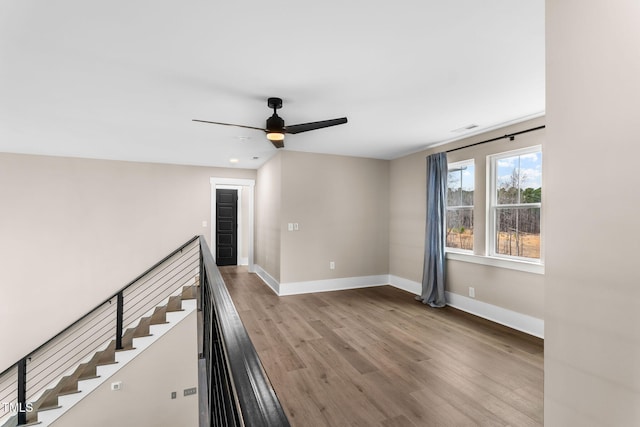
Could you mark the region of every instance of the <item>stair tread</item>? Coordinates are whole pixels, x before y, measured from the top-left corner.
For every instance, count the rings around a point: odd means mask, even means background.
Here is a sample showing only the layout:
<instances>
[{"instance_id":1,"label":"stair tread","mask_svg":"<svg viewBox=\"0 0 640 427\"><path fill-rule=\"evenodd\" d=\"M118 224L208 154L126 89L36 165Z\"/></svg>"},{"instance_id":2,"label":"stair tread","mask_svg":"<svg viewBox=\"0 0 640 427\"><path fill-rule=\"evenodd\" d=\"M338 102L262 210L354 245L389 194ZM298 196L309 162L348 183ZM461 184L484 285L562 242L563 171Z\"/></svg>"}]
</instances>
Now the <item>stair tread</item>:
<instances>
[{"instance_id":1,"label":"stair tread","mask_svg":"<svg viewBox=\"0 0 640 427\"><path fill-rule=\"evenodd\" d=\"M102 366L106 366L113 365L119 363L116 361L112 361L108 362L96 363L95 367Z\"/></svg>"},{"instance_id":2,"label":"stair tread","mask_svg":"<svg viewBox=\"0 0 640 427\"><path fill-rule=\"evenodd\" d=\"M54 406L42 407L37 408L37 412L52 410L61 408L63 406L57 405Z\"/></svg>"},{"instance_id":3,"label":"stair tread","mask_svg":"<svg viewBox=\"0 0 640 427\"><path fill-rule=\"evenodd\" d=\"M79 390L72 390L70 391L62 392L58 392L57 395L58 397L63 396L76 394L82 392Z\"/></svg>"},{"instance_id":4,"label":"stair tread","mask_svg":"<svg viewBox=\"0 0 640 427\"><path fill-rule=\"evenodd\" d=\"M49 411L62 408L56 398L63 396L76 395L83 392L79 389L63 391L53 391L63 389L70 389L78 386L78 382L98 379L104 375L97 375L96 368L100 366L116 365L121 362L113 359L117 353L132 350L139 350L133 346L133 341L138 338L152 337L156 334L150 333L149 327L153 325L166 325L174 323L173 319L182 319L182 315L171 318L166 318L166 313L174 313L187 312L191 310L192 303L187 304L188 310L182 307L182 303L187 300L197 300L199 294L197 285L183 289L183 294L170 297L168 303L161 307L157 307L152 315L141 318L136 326L127 329L123 335L123 343L125 347L121 349L115 349L116 340L112 340L104 350L97 351L89 362L79 364L73 374L60 379L57 386L50 390L52 394L38 400L46 405L35 408L35 412L26 426L34 426L48 421L37 421L37 412ZM166 328L160 326L160 330L156 331L159 336L163 335ZM149 343L142 340L139 344L144 349ZM124 356L124 364L128 361L128 356ZM50 414L54 416L55 412ZM140 333L144 335L136 335Z\"/></svg>"}]
</instances>

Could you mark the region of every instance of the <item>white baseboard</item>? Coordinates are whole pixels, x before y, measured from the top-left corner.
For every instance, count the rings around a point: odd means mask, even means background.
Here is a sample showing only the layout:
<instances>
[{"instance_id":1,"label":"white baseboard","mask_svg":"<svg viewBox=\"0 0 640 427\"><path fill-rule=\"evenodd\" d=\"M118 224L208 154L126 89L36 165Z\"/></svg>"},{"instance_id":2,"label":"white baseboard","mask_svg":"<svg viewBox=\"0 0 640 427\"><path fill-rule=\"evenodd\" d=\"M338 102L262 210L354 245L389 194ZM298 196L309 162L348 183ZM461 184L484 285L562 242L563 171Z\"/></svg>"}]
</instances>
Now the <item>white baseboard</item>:
<instances>
[{"instance_id":1,"label":"white baseboard","mask_svg":"<svg viewBox=\"0 0 640 427\"><path fill-rule=\"evenodd\" d=\"M380 275L342 278L322 280L297 282L281 283L274 278L259 265L254 263L254 271L278 296L295 295L300 294L362 288L385 285L388 285L388 275Z\"/></svg>"},{"instance_id":2,"label":"white baseboard","mask_svg":"<svg viewBox=\"0 0 640 427\"><path fill-rule=\"evenodd\" d=\"M393 275L389 275L389 284L399 289L401 289L414 294L415 295L421 295L422 284L414 281L397 276Z\"/></svg>"},{"instance_id":3,"label":"white baseboard","mask_svg":"<svg viewBox=\"0 0 640 427\"><path fill-rule=\"evenodd\" d=\"M352 277L300 282L280 283L279 290L280 288L279 296L309 293L363 288L384 285L388 284L388 275L375 275L373 276L368 276Z\"/></svg>"},{"instance_id":4,"label":"white baseboard","mask_svg":"<svg viewBox=\"0 0 640 427\"><path fill-rule=\"evenodd\" d=\"M510 310L484 302L471 298L446 291L445 294L447 305L509 327L540 338L544 338L544 320ZM394 275L389 275L389 282L392 286L412 293L420 296L422 287L421 283L402 278Z\"/></svg>"},{"instance_id":5,"label":"white baseboard","mask_svg":"<svg viewBox=\"0 0 640 427\"><path fill-rule=\"evenodd\" d=\"M279 295L279 290L280 286L278 281L266 272L261 266L257 264L253 264L253 272L261 278L263 282L273 290L276 295Z\"/></svg>"},{"instance_id":6,"label":"white baseboard","mask_svg":"<svg viewBox=\"0 0 640 427\"><path fill-rule=\"evenodd\" d=\"M471 298L449 292L446 292L447 305L509 327L540 338L544 338L544 320L540 319L524 314L516 312Z\"/></svg>"},{"instance_id":7,"label":"white baseboard","mask_svg":"<svg viewBox=\"0 0 640 427\"><path fill-rule=\"evenodd\" d=\"M343 278L323 280L298 282L280 283L271 276L259 265L255 264L255 272L276 294L280 296L319 292L353 289L385 285L387 284L419 296L422 288L421 283L393 275L381 275ZM510 310L484 302L446 291L446 297L447 305L537 337L544 338L544 320Z\"/></svg>"}]
</instances>

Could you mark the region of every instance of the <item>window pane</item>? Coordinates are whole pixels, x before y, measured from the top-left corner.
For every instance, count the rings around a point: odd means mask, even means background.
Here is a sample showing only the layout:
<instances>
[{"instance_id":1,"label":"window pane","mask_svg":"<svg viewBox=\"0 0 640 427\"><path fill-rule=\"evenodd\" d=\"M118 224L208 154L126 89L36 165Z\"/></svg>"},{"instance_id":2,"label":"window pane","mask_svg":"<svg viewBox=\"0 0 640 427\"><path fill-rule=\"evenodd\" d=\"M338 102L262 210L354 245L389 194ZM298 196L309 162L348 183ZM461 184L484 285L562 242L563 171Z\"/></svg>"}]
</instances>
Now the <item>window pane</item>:
<instances>
[{"instance_id":1,"label":"window pane","mask_svg":"<svg viewBox=\"0 0 640 427\"><path fill-rule=\"evenodd\" d=\"M447 206L460 206L461 202L460 195L461 183L460 170L453 170L449 171L447 179Z\"/></svg>"},{"instance_id":2,"label":"window pane","mask_svg":"<svg viewBox=\"0 0 640 427\"><path fill-rule=\"evenodd\" d=\"M473 206L473 197L475 182L475 173L473 164L467 164L463 166L451 165L453 166L449 171L447 181L447 206Z\"/></svg>"},{"instance_id":3,"label":"window pane","mask_svg":"<svg viewBox=\"0 0 640 427\"><path fill-rule=\"evenodd\" d=\"M475 178L474 165L469 163L461 172L461 193L462 206L474 206L473 194L474 196Z\"/></svg>"},{"instance_id":4,"label":"window pane","mask_svg":"<svg viewBox=\"0 0 640 427\"><path fill-rule=\"evenodd\" d=\"M466 208L464 209L455 209L447 210L447 217L446 221L447 227L446 246L450 248L455 248L469 250L473 250L473 208Z\"/></svg>"},{"instance_id":5,"label":"window pane","mask_svg":"<svg viewBox=\"0 0 640 427\"><path fill-rule=\"evenodd\" d=\"M496 221L497 225L496 236L496 247L495 249L497 254L540 259L540 208L498 208L496 211Z\"/></svg>"},{"instance_id":6,"label":"window pane","mask_svg":"<svg viewBox=\"0 0 640 427\"><path fill-rule=\"evenodd\" d=\"M497 160L496 171L497 204L515 204L519 203L518 195L520 183L520 179L519 156L515 156Z\"/></svg>"},{"instance_id":7,"label":"window pane","mask_svg":"<svg viewBox=\"0 0 640 427\"><path fill-rule=\"evenodd\" d=\"M506 158L498 159L496 166L496 178L497 204L540 203L541 197L541 187L542 161L540 152L535 152Z\"/></svg>"}]
</instances>

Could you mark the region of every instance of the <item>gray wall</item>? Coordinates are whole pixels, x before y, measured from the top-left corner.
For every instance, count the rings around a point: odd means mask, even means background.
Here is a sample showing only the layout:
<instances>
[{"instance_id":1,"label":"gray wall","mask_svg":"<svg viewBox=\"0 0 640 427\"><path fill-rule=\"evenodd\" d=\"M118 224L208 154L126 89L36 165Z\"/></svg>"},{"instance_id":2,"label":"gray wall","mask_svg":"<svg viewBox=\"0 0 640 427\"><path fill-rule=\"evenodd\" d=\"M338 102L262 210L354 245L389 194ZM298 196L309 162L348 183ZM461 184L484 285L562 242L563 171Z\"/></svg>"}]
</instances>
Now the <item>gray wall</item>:
<instances>
[{"instance_id":1,"label":"gray wall","mask_svg":"<svg viewBox=\"0 0 640 427\"><path fill-rule=\"evenodd\" d=\"M548 213L546 225L547 251L545 323L545 425L549 427L580 426L640 426L640 271L637 266L640 247L635 225L640 215L637 126L640 115L640 57L638 46L640 38L640 7L637 1L590 2L546 0L547 46L547 139L545 156L547 180L554 189L547 194Z\"/></svg>"},{"instance_id":2,"label":"gray wall","mask_svg":"<svg viewBox=\"0 0 640 427\"><path fill-rule=\"evenodd\" d=\"M426 155L460 147L518 131L544 125L544 118L538 118L406 156L390 162L390 274L419 283L422 278L426 208ZM476 300L541 319L544 319L544 275L454 260L447 260L447 291L467 297L469 286L475 287ZM514 142L505 139L456 151L448 154L448 162L474 159L476 172L474 200L474 255L485 256L486 164L488 155L545 143L545 129L518 136ZM543 202L547 191L554 191L553 182L544 181Z\"/></svg>"},{"instance_id":3,"label":"gray wall","mask_svg":"<svg viewBox=\"0 0 640 427\"><path fill-rule=\"evenodd\" d=\"M210 226L211 210L211 189L210 180L212 176L255 179L255 170L198 167L8 154L0 154L0 276L0 325L21 325L4 329L2 340L12 345L3 345L0 354L0 371L13 363L101 302L192 236L203 233L209 239L210 228L201 226L204 220Z\"/></svg>"},{"instance_id":4,"label":"gray wall","mask_svg":"<svg viewBox=\"0 0 640 427\"><path fill-rule=\"evenodd\" d=\"M281 151L259 169L256 190L256 216L257 220L256 263L280 283L292 283L327 279L361 277L388 273L388 161L351 157L287 151ZM298 223L298 231L288 231L288 223ZM335 261L335 270L329 270L329 261Z\"/></svg>"}]
</instances>

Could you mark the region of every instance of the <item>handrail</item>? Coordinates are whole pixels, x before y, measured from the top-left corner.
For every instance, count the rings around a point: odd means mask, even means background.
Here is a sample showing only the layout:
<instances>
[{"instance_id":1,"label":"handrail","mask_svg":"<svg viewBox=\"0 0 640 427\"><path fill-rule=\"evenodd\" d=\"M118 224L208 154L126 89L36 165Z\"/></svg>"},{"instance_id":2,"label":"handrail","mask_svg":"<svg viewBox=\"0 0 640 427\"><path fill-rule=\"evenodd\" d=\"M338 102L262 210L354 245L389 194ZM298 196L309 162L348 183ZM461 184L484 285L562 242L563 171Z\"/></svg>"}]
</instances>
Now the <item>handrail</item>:
<instances>
[{"instance_id":1,"label":"handrail","mask_svg":"<svg viewBox=\"0 0 640 427\"><path fill-rule=\"evenodd\" d=\"M257 353L235 307L218 268L203 236L195 236L100 304L0 374L2 394L15 393L13 401L23 409L41 393L45 397L32 407L36 410L49 398L44 388L55 377L61 378L70 367L100 348L102 340L115 342L112 327L116 323L115 335L121 335L123 326L123 301L128 301L126 315L132 316L139 311L151 313L162 298L169 298L177 292L184 292L184 286L199 285L198 316L199 351L200 399L201 426L219 425L234 426L289 427L289 422L265 372ZM21 409L8 422L20 425L35 421L37 414L27 417L27 412ZM97 339L79 351L74 342L90 331ZM144 304L140 304L135 295L143 295ZM67 348L72 349L58 358L58 353ZM103 331L96 335L96 327ZM116 298L117 306L112 302Z\"/></svg>"},{"instance_id":2,"label":"handrail","mask_svg":"<svg viewBox=\"0 0 640 427\"><path fill-rule=\"evenodd\" d=\"M201 260L201 302L204 322L202 326L205 357L214 352L213 346L221 344L227 370L231 375L231 385L235 406L238 412L239 425L254 426L289 426L288 420L263 368L258 355L240 318L205 240L203 236L200 236ZM207 380L209 387L213 386L214 373L209 359L206 364L209 369ZM213 418L217 415L212 413L214 408L206 408ZM207 321L211 315L216 320Z\"/></svg>"},{"instance_id":3,"label":"handrail","mask_svg":"<svg viewBox=\"0 0 640 427\"><path fill-rule=\"evenodd\" d=\"M149 323L159 307L182 295L188 288L196 285L200 262L199 236L194 236L77 320L0 373L0 399L3 403L0 418L4 424L9 414L9 424L16 422L21 425L36 421L39 408L54 405L60 388L77 387L73 382L76 375L91 375L92 364L86 365L83 361L95 357L107 362L115 357L115 351L131 348L132 342L137 333L144 333L144 325L139 331L137 322L145 316ZM124 333L125 326L129 328L128 333Z\"/></svg>"},{"instance_id":4,"label":"handrail","mask_svg":"<svg viewBox=\"0 0 640 427\"><path fill-rule=\"evenodd\" d=\"M104 300L89 311L45 342L33 350L0 373L0 377L12 369L17 364L31 355L37 352L49 344L69 330L84 320L94 312L105 304L118 297L118 294L129 288L131 286L146 275L180 252L190 244L200 237L196 235L190 239L185 243L148 269L144 273L140 275L109 297Z\"/></svg>"}]
</instances>

